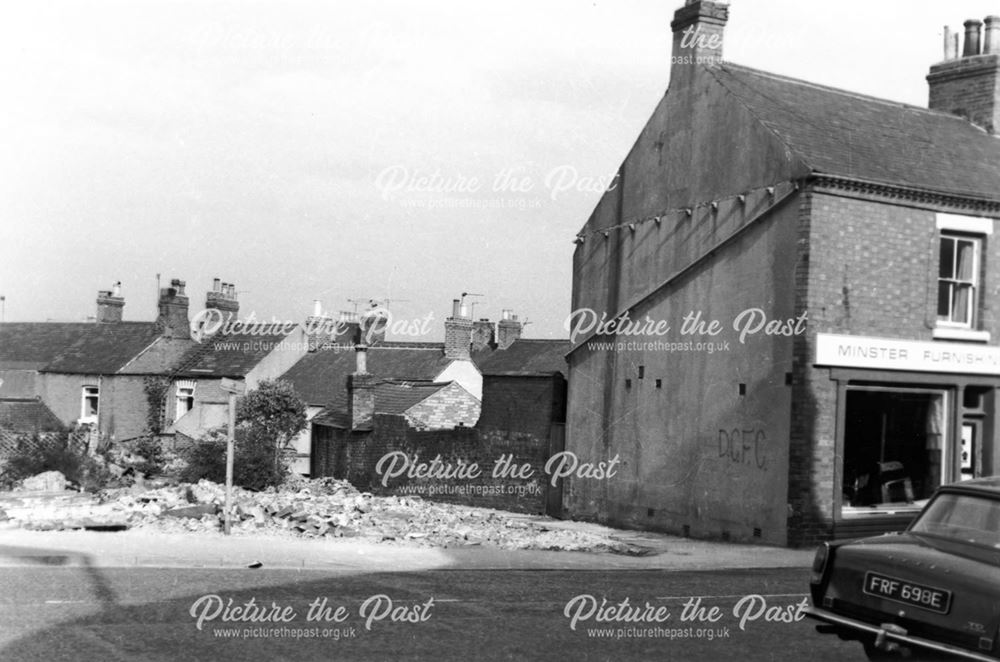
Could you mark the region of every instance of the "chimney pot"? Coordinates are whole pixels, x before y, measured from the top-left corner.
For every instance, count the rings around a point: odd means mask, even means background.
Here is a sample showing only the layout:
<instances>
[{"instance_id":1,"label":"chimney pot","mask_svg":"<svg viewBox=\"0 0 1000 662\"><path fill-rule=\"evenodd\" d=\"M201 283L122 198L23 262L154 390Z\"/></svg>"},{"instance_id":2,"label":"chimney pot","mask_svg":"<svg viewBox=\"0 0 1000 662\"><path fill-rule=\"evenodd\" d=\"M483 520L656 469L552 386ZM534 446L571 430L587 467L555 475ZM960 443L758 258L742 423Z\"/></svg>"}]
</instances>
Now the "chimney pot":
<instances>
[{"instance_id":1,"label":"chimney pot","mask_svg":"<svg viewBox=\"0 0 1000 662\"><path fill-rule=\"evenodd\" d=\"M459 299L453 299L453 306L452 317L457 318L461 317L461 305Z\"/></svg>"},{"instance_id":2,"label":"chimney pot","mask_svg":"<svg viewBox=\"0 0 1000 662\"><path fill-rule=\"evenodd\" d=\"M211 291L220 292L221 290L221 282L219 278L214 278L213 281L213 290Z\"/></svg>"},{"instance_id":3,"label":"chimney pot","mask_svg":"<svg viewBox=\"0 0 1000 662\"><path fill-rule=\"evenodd\" d=\"M971 19L964 22L965 30L965 42L964 46L963 57L975 56L980 54L980 42L981 30L983 22L975 19Z\"/></svg>"},{"instance_id":4,"label":"chimney pot","mask_svg":"<svg viewBox=\"0 0 1000 662\"><path fill-rule=\"evenodd\" d=\"M929 86L928 108L958 116L994 135L1000 131L1000 16L991 15L985 18L985 37L981 42L983 21L971 19L964 22L965 30L964 48L959 55L960 32L948 30L955 43L955 50L948 53L955 56L931 66L927 79Z\"/></svg>"},{"instance_id":5,"label":"chimney pot","mask_svg":"<svg viewBox=\"0 0 1000 662\"><path fill-rule=\"evenodd\" d=\"M982 50L983 54L1000 54L1000 16L994 15L990 15L985 18L985 33L983 49Z\"/></svg>"}]
</instances>

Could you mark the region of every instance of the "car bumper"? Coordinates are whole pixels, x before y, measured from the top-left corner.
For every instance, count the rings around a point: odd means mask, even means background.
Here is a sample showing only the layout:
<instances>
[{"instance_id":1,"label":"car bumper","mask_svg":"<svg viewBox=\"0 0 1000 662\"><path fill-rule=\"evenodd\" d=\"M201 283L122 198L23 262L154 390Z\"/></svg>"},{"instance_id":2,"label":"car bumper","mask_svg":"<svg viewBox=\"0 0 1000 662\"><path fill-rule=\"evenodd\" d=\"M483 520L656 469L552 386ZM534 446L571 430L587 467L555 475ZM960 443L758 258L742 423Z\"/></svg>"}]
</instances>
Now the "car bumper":
<instances>
[{"instance_id":1,"label":"car bumper","mask_svg":"<svg viewBox=\"0 0 1000 662\"><path fill-rule=\"evenodd\" d=\"M804 611L806 616L828 623L843 629L872 635L878 641L891 642L904 646L921 648L927 650L931 650L966 659L984 662L997 662L998 658L986 654L928 640L893 631L882 627L839 615L814 607L807 607Z\"/></svg>"}]
</instances>

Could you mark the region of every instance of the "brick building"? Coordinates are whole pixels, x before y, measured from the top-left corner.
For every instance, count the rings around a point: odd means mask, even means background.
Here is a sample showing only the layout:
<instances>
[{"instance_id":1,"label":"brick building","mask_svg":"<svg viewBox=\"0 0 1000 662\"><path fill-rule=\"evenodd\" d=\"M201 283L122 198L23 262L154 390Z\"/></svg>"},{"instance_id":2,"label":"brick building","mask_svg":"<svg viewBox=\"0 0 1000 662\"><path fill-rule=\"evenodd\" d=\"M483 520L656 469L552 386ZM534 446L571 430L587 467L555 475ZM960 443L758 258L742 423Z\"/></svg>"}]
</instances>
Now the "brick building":
<instances>
[{"instance_id":1,"label":"brick building","mask_svg":"<svg viewBox=\"0 0 1000 662\"><path fill-rule=\"evenodd\" d=\"M618 473L610 480L571 479L565 485L564 505L572 515L632 527L661 529L687 535L791 544L902 528L939 483L1000 472L995 413L1000 374L1000 321L995 301L1000 289L1000 246L992 234L1000 213L1000 139L995 135L1000 99L1000 18L987 18L984 40L980 21L969 21L962 54L952 51L929 71L930 109L918 108L738 66L721 59L728 5L693 0L675 13L670 86L578 237L574 258L567 448L591 462L619 457Z\"/></svg>"},{"instance_id":2,"label":"brick building","mask_svg":"<svg viewBox=\"0 0 1000 662\"><path fill-rule=\"evenodd\" d=\"M311 421L312 474L346 478L361 489L384 493L417 493L433 499L530 512L562 513L558 488L545 483L544 465L554 450L562 450L566 393L565 366L566 341L521 340L521 322L508 310L496 324L485 320L472 321L457 301L454 313L445 323L446 343L382 343L376 346L332 346L307 356L284 376L310 405L324 401L328 402ZM477 478L396 476L384 483L377 467L386 454L404 454L430 463L434 457L453 467L476 465L484 470ZM482 401L459 380L444 383L442 379L458 356L476 364ZM492 469L502 457L515 467L530 466L530 476L493 476Z\"/></svg>"},{"instance_id":3,"label":"brick building","mask_svg":"<svg viewBox=\"0 0 1000 662\"><path fill-rule=\"evenodd\" d=\"M2 323L0 330L0 398L39 398L65 427L89 426L106 438L124 442L147 432L148 400L144 384L150 359L174 348L170 327L163 318L153 322L122 321L122 312L125 302L117 285L114 290L98 292L97 316L94 322L67 323L57 322Z\"/></svg>"},{"instance_id":4,"label":"brick building","mask_svg":"<svg viewBox=\"0 0 1000 662\"><path fill-rule=\"evenodd\" d=\"M123 442L150 434L183 435L195 439L209 429L226 423L226 398L219 385L223 377L245 380L252 389L260 380L278 377L306 353L306 336L301 324L287 332L229 332L224 328L209 328L190 318L186 282L176 279L159 291L156 321L122 321L125 300L118 287L98 293L96 317L93 322L0 323L0 398L39 398L66 428L84 425L96 431L102 438ZM205 310L213 313L200 319L223 323L236 318L239 309L234 286L216 279L206 295Z\"/></svg>"},{"instance_id":5,"label":"brick building","mask_svg":"<svg viewBox=\"0 0 1000 662\"><path fill-rule=\"evenodd\" d=\"M198 336L165 374L167 386L164 402L164 432L186 439L198 439L210 429L225 426L228 421L228 394L222 388L222 379L230 379L244 383L248 390L253 389L262 381L278 378L298 362L308 351L309 342L304 325L295 323L274 323L250 319L238 320L239 306L234 285L215 279L211 290L206 293L205 313L200 313L198 319L189 322L187 297L176 298L173 304L178 323ZM240 321L240 326L226 327L229 321Z\"/></svg>"},{"instance_id":6,"label":"brick building","mask_svg":"<svg viewBox=\"0 0 1000 662\"><path fill-rule=\"evenodd\" d=\"M337 403L336 410L344 410L346 406L346 385L356 366L355 346L363 340L366 345L366 369L377 381L389 383L401 381L424 385L453 383L452 393L459 387L475 400L474 413L463 395L459 398L466 409L463 413L432 417L436 421L432 426L441 429L454 428L459 421L468 427L476 423L483 390L483 376L477 363L498 348L506 348L520 337L522 324L511 311L506 310L497 324L486 319L473 320L460 300L454 300L452 314L444 322L445 342L413 342L385 341L385 327L379 329L377 320L341 311L337 324L331 324L333 317L322 313L320 302L316 301L312 317L307 322L307 327L314 330L309 337L309 352L280 378L290 383L307 406L307 417L309 421L333 403ZM314 469L308 462L313 446L313 428L311 424L295 441L299 459L296 470L308 476ZM416 427L431 425L430 419L424 423L413 422ZM437 400L433 398L424 408Z\"/></svg>"}]
</instances>

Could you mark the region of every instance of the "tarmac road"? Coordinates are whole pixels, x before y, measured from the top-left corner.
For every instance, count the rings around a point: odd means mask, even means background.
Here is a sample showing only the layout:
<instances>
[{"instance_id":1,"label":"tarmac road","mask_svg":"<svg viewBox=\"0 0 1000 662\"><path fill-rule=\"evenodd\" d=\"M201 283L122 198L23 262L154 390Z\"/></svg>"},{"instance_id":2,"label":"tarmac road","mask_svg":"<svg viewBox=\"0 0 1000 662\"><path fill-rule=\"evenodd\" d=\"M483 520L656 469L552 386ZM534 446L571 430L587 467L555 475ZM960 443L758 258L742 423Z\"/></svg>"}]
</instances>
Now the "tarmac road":
<instances>
[{"instance_id":1,"label":"tarmac road","mask_svg":"<svg viewBox=\"0 0 1000 662\"><path fill-rule=\"evenodd\" d=\"M860 646L817 634L809 620L794 621L795 607L805 596L809 570L802 568L736 569L684 571L666 569L610 570L437 569L393 572L228 568L111 568L85 565L51 566L38 563L0 568L0 660L63 660L478 660L808 660L812 661L864 659ZM606 606L619 605L627 598L629 602L615 613Z\"/></svg>"}]
</instances>

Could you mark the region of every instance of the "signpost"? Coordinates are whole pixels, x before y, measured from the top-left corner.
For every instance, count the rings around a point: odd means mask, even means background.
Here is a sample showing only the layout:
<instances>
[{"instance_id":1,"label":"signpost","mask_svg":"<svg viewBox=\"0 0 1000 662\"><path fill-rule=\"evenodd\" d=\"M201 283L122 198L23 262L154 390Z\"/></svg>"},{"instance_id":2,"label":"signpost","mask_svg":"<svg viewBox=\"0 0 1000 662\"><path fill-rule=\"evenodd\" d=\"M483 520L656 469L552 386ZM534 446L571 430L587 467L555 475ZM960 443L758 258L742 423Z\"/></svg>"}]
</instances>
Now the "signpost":
<instances>
[{"instance_id":1,"label":"signpost","mask_svg":"<svg viewBox=\"0 0 1000 662\"><path fill-rule=\"evenodd\" d=\"M236 396L246 394L246 382L223 378L220 385L221 389L228 393L228 403L229 407L228 416L227 448L226 465L226 487L224 517L224 533L229 536L231 528L232 496L234 453L236 409Z\"/></svg>"}]
</instances>

